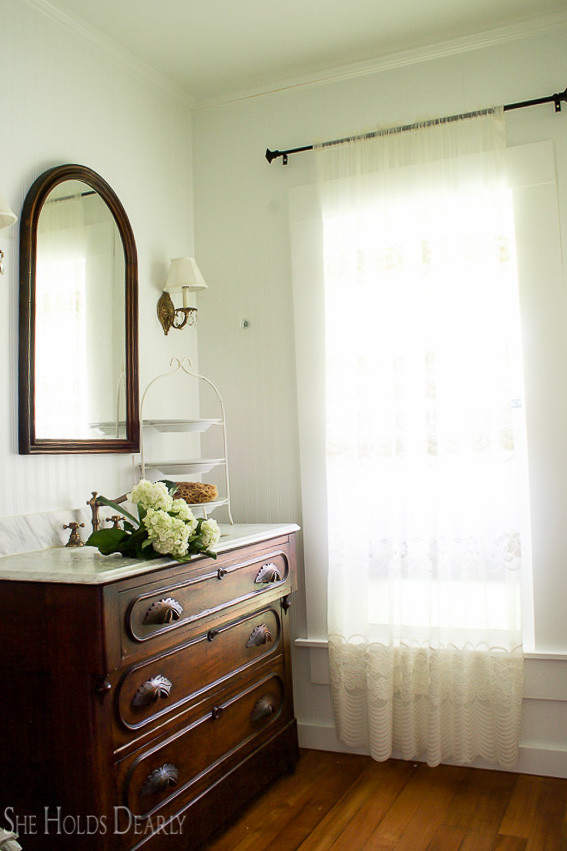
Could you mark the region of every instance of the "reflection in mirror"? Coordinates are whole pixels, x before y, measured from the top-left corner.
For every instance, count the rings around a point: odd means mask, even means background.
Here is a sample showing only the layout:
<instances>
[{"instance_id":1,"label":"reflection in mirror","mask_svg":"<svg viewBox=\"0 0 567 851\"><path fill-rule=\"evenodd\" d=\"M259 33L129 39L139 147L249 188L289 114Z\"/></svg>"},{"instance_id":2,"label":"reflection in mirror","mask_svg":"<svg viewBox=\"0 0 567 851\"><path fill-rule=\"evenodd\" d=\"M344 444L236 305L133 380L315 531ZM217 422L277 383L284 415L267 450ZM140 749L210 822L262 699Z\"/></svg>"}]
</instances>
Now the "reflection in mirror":
<instances>
[{"instance_id":1,"label":"reflection in mirror","mask_svg":"<svg viewBox=\"0 0 567 851\"><path fill-rule=\"evenodd\" d=\"M126 216L115 194L99 176L81 166L64 166L48 172L35 182L27 197L22 218L20 381L20 452L136 451L138 441L136 331L136 260L134 239Z\"/></svg>"},{"instance_id":2,"label":"reflection in mirror","mask_svg":"<svg viewBox=\"0 0 567 851\"><path fill-rule=\"evenodd\" d=\"M119 232L111 213L99 194L80 181L67 181L54 188L45 201L38 224L36 274L35 431L38 438L101 438L107 432L110 439L125 438L124 395L121 391L124 378L125 352L124 295L124 256Z\"/></svg>"}]
</instances>

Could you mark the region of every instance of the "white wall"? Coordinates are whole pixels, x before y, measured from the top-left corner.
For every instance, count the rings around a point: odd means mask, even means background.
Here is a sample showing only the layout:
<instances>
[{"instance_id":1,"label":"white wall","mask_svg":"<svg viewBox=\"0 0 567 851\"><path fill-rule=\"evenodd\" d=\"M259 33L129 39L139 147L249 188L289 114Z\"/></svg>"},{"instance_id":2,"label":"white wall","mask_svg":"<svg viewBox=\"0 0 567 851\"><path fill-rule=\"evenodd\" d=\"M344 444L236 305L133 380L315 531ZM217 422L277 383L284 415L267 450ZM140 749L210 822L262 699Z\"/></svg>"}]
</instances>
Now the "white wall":
<instances>
[{"instance_id":1,"label":"white wall","mask_svg":"<svg viewBox=\"0 0 567 851\"><path fill-rule=\"evenodd\" d=\"M567 82L567 27L554 31L392 69L364 77L280 92L206 110L195 117L194 175L196 252L214 284L208 292L208 310L200 325L201 369L218 383L225 395L228 416L235 517L240 520L302 520L298 441L293 316L287 189L314 181L313 162L308 153L291 157L288 167L262 159L266 146L281 149L344 136L380 125L393 125L546 95L563 90ZM537 351L537 370L528 366L527 396L534 535L534 591L536 655L528 660L521 770L567 775L567 689L561 685L567 674L562 656L567 653L567 522L567 308L565 271L553 280L542 279L539 294L526 305L529 337L526 355ZM334 738L324 651L308 644L295 651L296 707L304 745L340 747ZM550 104L507 114L508 144L513 145L549 139L554 141L558 176L562 245L567 256L567 108L558 116ZM295 612L296 635L308 636L304 611ZM307 579L317 565L305 564Z\"/></svg>"},{"instance_id":2,"label":"white wall","mask_svg":"<svg viewBox=\"0 0 567 851\"><path fill-rule=\"evenodd\" d=\"M128 213L137 243L139 266L141 388L157 373L167 370L171 355L195 355L196 335L192 331L176 332L165 338L154 311L170 257L193 253L193 210L191 164L192 131L189 107L154 76L127 58L119 56L82 30L42 11L43 4L21 0L1 0L0 55L0 190L18 215L30 184L47 168L70 161L92 167L114 188ZM83 506L92 489L115 497L133 484L132 455L22 456L17 455L18 225L0 232L0 247L6 254L6 273L0 280L0 517Z\"/></svg>"}]
</instances>

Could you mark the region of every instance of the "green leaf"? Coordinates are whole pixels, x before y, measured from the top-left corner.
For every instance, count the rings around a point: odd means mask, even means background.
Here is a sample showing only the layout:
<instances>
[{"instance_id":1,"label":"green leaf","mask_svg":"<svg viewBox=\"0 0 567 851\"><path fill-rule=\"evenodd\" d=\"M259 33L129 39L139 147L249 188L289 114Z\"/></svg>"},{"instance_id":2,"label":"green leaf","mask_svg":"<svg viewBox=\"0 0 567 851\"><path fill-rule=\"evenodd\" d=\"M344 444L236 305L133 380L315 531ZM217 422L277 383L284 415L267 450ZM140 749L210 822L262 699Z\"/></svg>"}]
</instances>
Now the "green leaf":
<instances>
[{"instance_id":1,"label":"green leaf","mask_svg":"<svg viewBox=\"0 0 567 851\"><path fill-rule=\"evenodd\" d=\"M124 509L118 504L112 501L107 499L103 496L98 496L97 499L98 502L111 508L120 514L126 516L131 520L138 525L138 520L134 516Z\"/></svg>"},{"instance_id":2,"label":"green leaf","mask_svg":"<svg viewBox=\"0 0 567 851\"><path fill-rule=\"evenodd\" d=\"M92 533L86 542L86 545L97 547L103 555L108 555L117 552L122 552L121 545L125 539L130 537L127 532L120 529L111 528L96 531Z\"/></svg>"}]
</instances>

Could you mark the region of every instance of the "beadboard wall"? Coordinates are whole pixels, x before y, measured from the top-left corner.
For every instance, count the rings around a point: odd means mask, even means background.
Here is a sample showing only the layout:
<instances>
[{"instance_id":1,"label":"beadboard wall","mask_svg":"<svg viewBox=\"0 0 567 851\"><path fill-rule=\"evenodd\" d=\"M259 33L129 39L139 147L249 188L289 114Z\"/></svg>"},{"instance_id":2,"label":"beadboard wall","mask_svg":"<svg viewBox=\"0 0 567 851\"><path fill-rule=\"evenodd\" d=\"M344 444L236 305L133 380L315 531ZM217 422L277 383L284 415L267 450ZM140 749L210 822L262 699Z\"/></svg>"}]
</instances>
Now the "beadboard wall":
<instances>
[{"instance_id":1,"label":"beadboard wall","mask_svg":"<svg viewBox=\"0 0 567 851\"><path fill-rule=\"evenodd\" d=\"M196 357L196 329L164 335L154 312L171 257L193 253L193 210L191 165L192 131L189 105L165 80L125 54L119 55L105 43L38 0L0 0L0 190L17 214L34 179L49 167L66 162L85 164L101 174L118 194L131 221L137 243L139 267L140 325L140 383L142 388L156 374L167 370L172 355ZM6 273L0 277L0 385L3 402L0 409L0 517L71 509L84 504L93 489L112 497L127 491L137 474L131 455L18 456L17 451L18 255L19 235L17 225L0 232L0 247L6 255ZM162 400L168 416L184 416L179 393L159 389L155 401ZM189 398L197 394L189 387Z\"/></svg>"},{"instance_id":2,"label":"beadboard wall","mask_svg":"<svg viewBox=\"0 0 567 851\"><path fill-rule=\"evenodd\" d=\"M409 56L377 73L319 85L304 86L203 110L195 116L194 174L196 251L217 284L210 294L212 310L200 325L200 359L203 370L223 386L233 425L230 442L235 513L249 521L292 520L307 526L310 505L302 511L296 382L296 353L294 345L294 314L287 190L314 182L313 158L307 153L268 165L263 156L266 148L283 149L345 136L381 125L389 126L562 92L567 82L567 21L558 27L484 45L461 52L447 51L414 64ZM538 372L530 374L531 410L530 456L534 542L534 580L535 646L526 666L526 682L520 770L567 776L567 617L567 436L567 280L563 269L551 281L542 276L541 291L525 328L527 357L537 352ZM302 609L299 595L295 612L297 641L294 664L296 707L303 745L343 750L334 733L323 635L311 625L325 621L324 598L313 579L321 567L315 555L305 559L303 586L307 591L307 611ZM567 110L558 116L551 105L506 114L509 145L551 140L555 148L563 255L567 257ZM356 518L356 500L345 494L345 523Z\"/></svg>"}]
</instances>

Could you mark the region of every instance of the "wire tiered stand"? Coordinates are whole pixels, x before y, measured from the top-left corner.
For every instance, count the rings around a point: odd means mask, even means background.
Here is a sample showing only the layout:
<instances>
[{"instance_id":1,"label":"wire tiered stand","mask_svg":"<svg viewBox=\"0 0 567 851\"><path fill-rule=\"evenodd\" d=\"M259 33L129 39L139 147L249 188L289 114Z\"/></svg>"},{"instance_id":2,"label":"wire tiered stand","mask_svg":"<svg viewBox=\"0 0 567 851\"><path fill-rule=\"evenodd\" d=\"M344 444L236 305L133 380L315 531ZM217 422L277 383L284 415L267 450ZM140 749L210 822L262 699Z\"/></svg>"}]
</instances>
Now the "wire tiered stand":
<instances>
[{"instance_id":1,"label":"wire tiered stand","mask_svg":"<svg viewBox=\"0 0 567 851\"><path fill-rule=\"evenodd\" d=\"M219 391L213 382L204 376L193 371L190 359L173 357L170 363L170 370L157 376L149 382L142 396L140 404L140 467L141 477L146 478L148 469L152 471L151 477L156 480L168 475L200 475L208 472L215 467L224 466L224 494L211 501L189 504L194 513L199 509L206 519L213 510L225 505L230 525L234 523L231 511L227 436L224 404ZM179 373L184 374L189 377L206 383L213 391L218 401L220 412L220 418L198 419L144 419L143 412L148 391L159 381ZM223 448L224 455L220 458L196 458L191 460L173 461L146 461L144 443L144 429L147 427L163 433L182 432L203 433L210 427L218 427L222 429Z\"/></svg>"}]
</instances>

